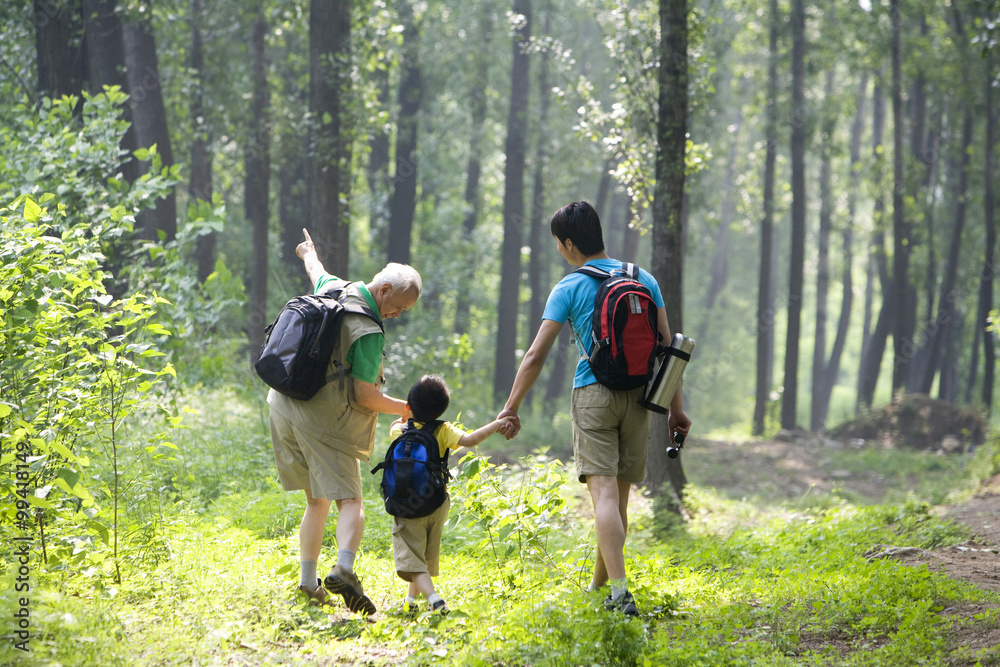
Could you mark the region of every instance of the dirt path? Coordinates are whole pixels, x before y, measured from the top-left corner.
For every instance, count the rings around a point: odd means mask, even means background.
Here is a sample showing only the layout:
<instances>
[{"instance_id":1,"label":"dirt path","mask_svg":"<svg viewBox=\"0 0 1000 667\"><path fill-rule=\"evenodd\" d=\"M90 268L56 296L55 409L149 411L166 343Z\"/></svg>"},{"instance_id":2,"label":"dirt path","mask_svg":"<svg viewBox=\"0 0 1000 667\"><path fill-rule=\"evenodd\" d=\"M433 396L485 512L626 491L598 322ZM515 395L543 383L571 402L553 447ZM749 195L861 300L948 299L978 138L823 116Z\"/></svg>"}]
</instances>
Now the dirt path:
<instances>
[{"instance_id":1,"label":"dirt path","mask_svg":"<svg viewBox=\"0 0 1000 667\"><path fill-rule=\"evenodd\" d=\"M813 493L824 493L838 489L876 503L883 501L888 483L875 471L853 472L836 468L831 454L836 450L851 447L842 443L812 438L793 441L776 440L742 443L719 441L696 441L686 451L687 461L685 467L692 482L710 486L736 499L756 496L794 501ZM944 572L954 578L966 580L984 589L1000 591L1000 475L983 487L975 497L960 505L936 507L934 514L967 526L974 537L964 544L931 551L919 549L900 549L879 555L913 564L926 563L930 569ZM711 465L699 465L699 461L711 461Z\"/></svg>"}]
</instances>

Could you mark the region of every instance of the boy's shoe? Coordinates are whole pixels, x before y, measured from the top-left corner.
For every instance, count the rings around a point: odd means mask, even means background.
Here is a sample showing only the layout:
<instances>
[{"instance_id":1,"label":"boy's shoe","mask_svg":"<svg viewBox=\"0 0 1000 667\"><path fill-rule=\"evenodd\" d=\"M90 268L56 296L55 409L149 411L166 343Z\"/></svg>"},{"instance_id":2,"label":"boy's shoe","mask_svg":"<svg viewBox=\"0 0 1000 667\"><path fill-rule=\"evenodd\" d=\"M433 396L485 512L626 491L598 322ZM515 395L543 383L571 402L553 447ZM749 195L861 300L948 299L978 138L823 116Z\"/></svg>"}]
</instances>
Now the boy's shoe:
<instances>
[{"instance_id":1,"label":"boy's shoe","mask_svg":"<svg viewBox=\"0 0 1000 667\"><path fill-rule=\"evenodd\" d=\"M637 617L639 613L632 596L630 592L626 591L622 597L617 600L612 599L610 595L604 600L604 608L609 611L618 611L628 617Z\"/></svg>"},{"instance_id":2,"label":"boy's shoe","mask_svg":"<svg viewBox=\"0 0 1000 667\"><path fill-rule=\"evenodd\" d=\"M405 599L404 600L402 605L402 609L405 614L409 616L414 616L418 613L419 609L419 604L416 602L412 602Z\"/></svg>"},{"instance_id":3,"label":"boy's shoe","mask_svg":"<svg viewBox=\"0 0 1000 667\"><path fill-rule=\"evenodd\" d=\"M327 590L323 588L321 581L317 577L315 589L311 589L307 586L301 584L298 588L298 591L304 594L308 599L308 604L314 606L328 605L332 606L332 600Z\"/></svg>"},{"instance_id":4,"label":"boy's shoe","mask_svg":"<svg viewBox=\"0 0 1000 667\"><path fill-rule=\"evenodd\" d=\"M446 604L445 600L439 599L431 605L431 611L443 615L448 615L449 611L450 611Z\"/></svg>"},{"instance_id":5,"label":"boy's shoe","mask_svg":"<svg viewBox=\"0 0 1000 667\"><path fill-rule=\"evenodd\" d=\"M323 582L326 589L332 593L342 595L345 603L350 611L367 615L372 615L378 610L370 599L365 595L359 580L355 573L347 570L338 565L332 569Z\"/></svg>"}]
</instances>

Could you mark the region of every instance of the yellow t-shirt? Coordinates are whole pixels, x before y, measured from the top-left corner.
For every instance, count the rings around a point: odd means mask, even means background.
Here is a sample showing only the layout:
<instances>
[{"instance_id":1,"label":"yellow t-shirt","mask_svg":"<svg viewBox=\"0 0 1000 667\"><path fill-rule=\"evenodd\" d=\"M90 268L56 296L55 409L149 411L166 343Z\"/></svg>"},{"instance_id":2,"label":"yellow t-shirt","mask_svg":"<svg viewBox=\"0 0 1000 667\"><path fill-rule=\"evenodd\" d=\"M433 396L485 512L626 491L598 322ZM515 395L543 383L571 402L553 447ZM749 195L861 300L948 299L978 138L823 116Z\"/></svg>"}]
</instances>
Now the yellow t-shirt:
<instances>
[{"instance_id":1,"label":"yellow t-shirt","mask_svg":"<svg viewBox=\"0 0 1000 667\"><path fill-rule=\"evenodd\" d=\"M450 422L444 422L435 430L434 435L439 445L439 455L443 458L449 449L458 449L460 440L467 432ZM395 440L402 432L404 424L399 422L395 422L390 429L390 440ZM422 423L414 422L414 425L418 428L422 426Z\"/></svg>"}]
</instances>

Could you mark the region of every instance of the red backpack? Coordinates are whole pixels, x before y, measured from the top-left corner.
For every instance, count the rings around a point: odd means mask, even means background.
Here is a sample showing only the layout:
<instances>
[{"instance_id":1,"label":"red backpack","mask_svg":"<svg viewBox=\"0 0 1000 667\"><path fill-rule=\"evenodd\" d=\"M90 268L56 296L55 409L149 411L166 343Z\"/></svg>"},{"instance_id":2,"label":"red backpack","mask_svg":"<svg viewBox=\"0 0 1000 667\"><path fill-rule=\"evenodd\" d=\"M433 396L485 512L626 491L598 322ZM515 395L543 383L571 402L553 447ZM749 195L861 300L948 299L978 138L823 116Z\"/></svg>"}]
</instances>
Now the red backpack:
<instances>
[{"instance_id":1,"label":"red backpack","mask_svg":"<svg viewBox=\"0 0 1000 667\"><path fill-rule=\"evenodd\" d=\"M596 296L592 324L593 347L588 362L598 382L614 390L627 390L643 387L652 377L661 337L658 331L657 307L649 290L639 280L639 268L632 263L622 263L622 269L608 272L593 266L583 266L575 271L602 281Z\"/></svg>"}]
</instances>

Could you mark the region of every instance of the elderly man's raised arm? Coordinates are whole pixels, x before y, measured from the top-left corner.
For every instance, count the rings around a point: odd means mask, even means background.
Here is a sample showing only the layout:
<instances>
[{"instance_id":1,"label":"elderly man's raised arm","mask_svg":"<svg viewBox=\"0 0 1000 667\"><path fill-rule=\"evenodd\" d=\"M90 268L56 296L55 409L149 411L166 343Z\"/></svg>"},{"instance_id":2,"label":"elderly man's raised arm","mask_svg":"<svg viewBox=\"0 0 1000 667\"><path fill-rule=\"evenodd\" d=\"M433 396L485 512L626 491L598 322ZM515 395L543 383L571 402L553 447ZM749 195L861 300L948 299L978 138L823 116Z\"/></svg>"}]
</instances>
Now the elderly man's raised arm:
<instances>
[{"instance_id":1,"label":"elderly man's raised arm","mask_svg":"<svg viewBox=\"0 0 1000 667\"><path fill-rule=\"evenodd\" d=\"M302 259L312 288L315 289L319 279L327 273L322 263L318 257L315 246L311 237L307 230L303 228L303 232L305 240L296 247L296 255Z\"/></svg>"}]
</instances>

